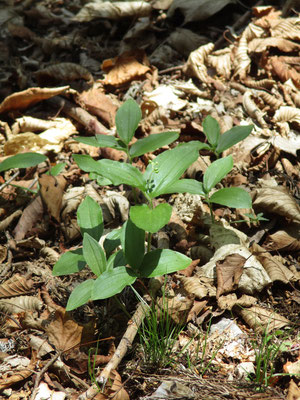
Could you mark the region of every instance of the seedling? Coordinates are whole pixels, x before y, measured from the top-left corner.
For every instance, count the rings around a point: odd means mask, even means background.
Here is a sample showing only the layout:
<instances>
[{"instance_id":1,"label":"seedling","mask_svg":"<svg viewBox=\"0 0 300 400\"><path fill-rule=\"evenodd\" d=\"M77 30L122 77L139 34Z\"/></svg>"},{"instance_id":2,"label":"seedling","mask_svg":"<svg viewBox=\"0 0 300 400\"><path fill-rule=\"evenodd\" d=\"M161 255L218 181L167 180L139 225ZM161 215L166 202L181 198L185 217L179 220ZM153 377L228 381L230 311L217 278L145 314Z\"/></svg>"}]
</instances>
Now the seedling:
<instances>
[{"instance_id":1,"label":"seedling","mask_svg":"<svg viewBox=\"0 0 300 400\"><path fill-rule=\"evenodd\" d=\"M263 213L259 213L256 215L255 215L251 213L245 213L244 215L249 218L249 222L254 224L263 221L268 221L270 220L264 217L263 218ZM233 223L241 223L248 222L245 220L236 220L238 221L233 221Z\"/></svg>"},{"instance_id":2,"label":"seedling","mask_svg":"<svg viewBox=\"0 0 300 400\"><path fill-rule=\"evenodd\" d=\"M67 311L76 308L90 300L104 299L118 294L128 285L132 285L138 277L148 278L163 275L186 268L191 261L188 257L174 251L165 249L158 249L151 251L151 236L169 222L172 210L170 204L164 203L154 207L153 199L164 194L187 192L204 196L209 205L214 202L232 207L247 208L251 206L251 199L248 193L239 188L224 188L210 195L211 190L233 168L233 161L231 156L216 161L208 167L202 183L192 179L180 179L183 173L199 157L199 150L208 147L204 143L197 141L181 144L174 148L158 155L153 162L148 165L144 173L130 163L136 157L170 143L178 137L178 133L170 132L154 135L138 140L132 146L130 144L141 118L140 107L130 98L120 107L116 115L117 138L105 135L97 135L93 138L77 138L78 141L101 147L109 147L123 151L127 154L128 162L124 163L107 159L96 161L88 155L72 155L75 161L81 169L92 174L98 183L117 185L124 184L140 190L143 194L147 204L131 206L129 219L120 230L113 231L105 241L103 249L98 243L103 231L102 213L100 207L90 198L86 198L78 210L78 222L83 238L83 247L75 251L65 253L54 266L53 275L62 275L78 272L87 264L97 277L86 281L77 286L70 296L67 306ZM147 252L145 250L145 236L148 240ZM120 243L123 250L114 251Z\"/></svg>"},{"instance_id":3,"label":"seedling","mask_svg":"<svg viewBox=\"0 0 300 400\"><path fill-rule=\"evenodd\" d=\"M203 129L206 136L208 142L207 149L215 153L218 159L222 152L228 149L239 142L245 139L251 132L253 128L253 125L245 126L240 126L234 127L225 132L221 135L220 131L220 127L217 121L212 116L207 116L203 122Z\"/></svg>"}]
</instances>

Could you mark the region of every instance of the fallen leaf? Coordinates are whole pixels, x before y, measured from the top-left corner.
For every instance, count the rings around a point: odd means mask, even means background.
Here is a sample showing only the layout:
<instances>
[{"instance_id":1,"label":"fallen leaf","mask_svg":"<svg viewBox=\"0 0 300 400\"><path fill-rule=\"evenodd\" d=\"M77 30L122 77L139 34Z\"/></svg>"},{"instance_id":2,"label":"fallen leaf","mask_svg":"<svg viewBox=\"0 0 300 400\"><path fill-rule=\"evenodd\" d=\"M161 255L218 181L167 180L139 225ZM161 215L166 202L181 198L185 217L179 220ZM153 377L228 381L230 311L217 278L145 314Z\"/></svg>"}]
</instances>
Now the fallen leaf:
<instances>
[{"instance_id":1,"label":"fallen leaf","mask_svg":"<svg viewBox=\"0 0 300 400\"><path fill-rule=\"evenodd\" d=\"M233 253L227 256L224 260L220 260L216 262L217 284L217 291L216 296L217 300L222 294L228 293L237 289L239 281L243 272L243 267L245 263L246 258L238 254Z\"/></svg>"},{"instance_id":2,"label":"fallen leaf","mask_svg":"<svg viewBox=\"0 0 300 400\"><path fill-rule=\"evenodd\" d=\"M39 178L40 190L41 197L48 210L49 214L59 222L60 220L60 214L63 196L65 187L67 183L65 178L61 175L57 176L53 176L44 174Z\"/></svg>"}]
</instances>

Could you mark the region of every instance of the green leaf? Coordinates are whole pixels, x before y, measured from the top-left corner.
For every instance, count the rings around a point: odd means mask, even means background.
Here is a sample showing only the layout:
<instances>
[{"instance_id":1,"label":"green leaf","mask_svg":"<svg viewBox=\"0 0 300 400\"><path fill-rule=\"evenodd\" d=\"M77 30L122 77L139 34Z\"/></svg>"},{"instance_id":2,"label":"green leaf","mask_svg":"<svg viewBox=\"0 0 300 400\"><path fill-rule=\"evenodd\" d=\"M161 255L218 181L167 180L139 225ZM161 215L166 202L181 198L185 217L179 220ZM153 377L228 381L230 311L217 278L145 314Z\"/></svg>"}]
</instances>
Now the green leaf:
<instances>
[{"instance_id":1,"label":"green leaf","mask_svg":"<svg viewBox=\"0 0 300 400\"><path fill-rule=\"evenodd\" d=\"M14 168L26 168L38 165L38 164L43 162L48 158L42 154L30 152L32 153L27 153L17 154L13 156L6 159L0 163L0 172L8 170Z\"/></svg>"},{"instance_id":2,"label":"green leaf","mask_svg":"<svg viewBox=\"0 0 300 400\"><path fill-rule=\"evenodd\" d=\"M101 175L101 171L99 165L99 163L94 160L91 156L87 155L83 155L73 154L72 157L79 167L81 169L86 172L93 172L97 173Z\"/></svg>"},{"instance_id":3,"label":"green leaf","mask_svg":"<svg viewBox=\"0 0 300 400\"><path fill-rule=\"evenodd\" d=\"M117 133L124 143L128 145L134 135L135 132L142 117L142 114L140 108L136 102L132 99L128 99L118 110L116 114L115 122L116 122Z\"/></svg>"},{"instance_id":4,"label":"green leaf","mask_svg":"<svg viewBox=\"0 0 300 400\"><path fill-rule=\"evenodd\" d=\"M75 137L74 139L78 142L82 143L96 147L107 147L112 148L123 151L126 149L126 145L119 139L117 139L113 136L102 134L97 134L93 137Z\"/></svg>"},{"instance_id":5,"label":"green leaf","mask_svg":"<svg viewBox=\"0 0 300 400\"><path fill-rule=\"evenodd\" d=\"M121 244L120 239L121 233L121 229L116 229L114 230L113 230L106 235L103 245L104 249L106 253L107 257Z\"/></svg>"},{"instance_id":6,"label":"green leaf","mask_svg":"<svg viewBox=\"0 0 300 400\"><path fill-rule=\"evenodd\" d=\"M113 184L110 180L94 172L92 172L89 174L89 178L92 180L94 179L96 180L98 185L101 186L108 186Z\"/></svg>"},{"instance_id":7,"label":"green leaf","mask_svg":"<svg viewBox=\"0 0 300 400\"><path fill-rule=\"evenodd\" d=\"M112 269L117 267L126 265L127 263L124 254L122 250L119 250L111 255L108 260L107 263L107 268L105 269Z\"/></svg>"},{"instance_id":8,"label":"green leaf","mask_svg":"<svg viewBox=\"0 0 300 400\"><path fill-rule=\"evenodd\" d=\"M147 138L140 139L136 142L130 147L129 153L132 158L137 157L146 153L152 152L161 147L169 144L177 139L180 133L174 132L166 132L162 133L149 135Z\"/></svg>"},{"instance_id":9,"label":"green leaf","mask_svg":"<svg viewBox=\"0 0 300 400\"><path fill-rule=\"evenodd\" d=\"M154 209L150 209L146 204L134 206L130 208L130 217L133 223L138 227L148 232L155 233L168 223L170 219L172 212L172 208L169 204L165 203L164 204L160 204L156 207Z\"/></svg>"},{"instance_id":10,"label":"green leaf","mask_svg":"<svg viewBox=\"0 0 300 400\"><path fill-rule=\"evenodd\" d=\"M91 236L98 242L103 232L103 219L102 210L98 203L94 200L91 197L87 196L78 208L77 213L77 220L82 236L86 232Z\"/></svg>"},{"instance_id":11,"label":"green leaf","mask_svg":"<svg viewBox=\"0 0 300 400\"><path fill-rule=\"evenodd\" d=\"M145 182L142 173L135 167L127 163L123 163L107 159L102 159L97 163L99 166L99 170L102 175L112 181L114 185L125 184L145 190Z\"/></svg>"},{"instance_id":12,"label":"green leaf","mask_svg":"<svg viewBox=\"0 0 300 400\"><path fill-rule=\"evenodd\" d=\"M165 274L172 273L184 269L189 266L192 261L191 259L180 253L167 249L158 249L145 254L142 264L139 269L140 273L142 277L153 277L160 276Z\"/></svg>"},{"instance_id":13,"label":"green leaf","mask_svg":"<svg viewBox=\"0 0 300 400\"><path fill-rule=\"evenodd\" d=\"M204 174L203 181L203 188L206 193L207 193L218 183L230 172L233 167L233 160L231 155L224 158L219 159L213 162L206 170Z\"/></svg>"},{"instance_id":14,"label":"green leaf","mask_svg":"<svg viewBox=\"0 0 300 400\"><path fill-rule=\"evenodd\" d=\"M137 269L140 265L143 259L145 251L145 231L139 228L129 219L124 223L122 228L121 237L120 236L123 251L128 264L134 269Z\"/></svg>"},{"instance_id":15,"label":"green leaf","mask_svg":"<svg viewBox=\"0 0 300 400\"><path fill-rule=\"evenodd\" d=\"M72 292L68 300L67 306L66 307L66 311L70 311L79 307L85 304L91 299L93 287L95 282L95 280L89 279L79 284Z\"/></svg>"},{"instance_id":16,"label":"green leaf","mask_svg":"<svg viewBox=\"0 0 300 400\"><path fill-rule=\"evenodd\" d=\"M197 181L198 180L190 179L181 179L168 186L162 194L177 193L185 193L198 194L204 196L205 194L202 183Z\"/></svg>"},{"instance_id":17,"label":"green leaf","mask_svg":"<svg viewBox=\"0 0 300 400\"><path fill-rule=\"evenodd\" d=\"M132 270L124 266L120 266L113 269L107 270L101 275L96 280L93 288L92 295L92 300L98 300L108 298L113 296L121 292L126 286L134 283L137 277Z\"/></svg>"},{"instance_id":18,"label":"green leaf","mask_svg":"<svg viewBox=\"0 0 300 400\"><path fill-rule=\"evenodd\" d=\"M234 127L227 131L223 133L220 137L218 144L216 148L216 152L219 154L231 147L237 143L245 139L251 132L253 128L253 124L248 126L238 126Z\"/></svg>"},{"instance_id":19,"label":"green leaf","mask_svg":"<svg viewBox=\"0 0 300 400\"><path fill-rule=\"evenodd\" d=\"M86 262L83 255L83 249L81 248L77 248L79 249L69 251L61 255L61 256L54 266L52 274L55 276L58 276L67 275L81 271L86 265Z\"/></svg>"},{"instance_id":20,"label":"green leaf","mask_svg":"<svg viewBox=\"0 0 300 400\"><path fill-rule=\"evenodd\" d=\"M154 162L148 165L144 175L144 180L147 181L147 190L150 197L152 198L156 197L165 191L165 189L178 180L184 172L193 162L197 160L199 154L197 146L194 146L193 143L187 143L170 150L166 151L162 153L155 158Z\"/></svg>"},{"instance_id":21,"label":"green leaf","mask_svg":"<svg viewBox=\"0 0 300 400\"><path fill-rule=\"evenodd\" d=\"M219 124L216 119L208 115L204 120L202 125L203 129L208 141L214 149L217 145L219 141L220 135L220 128Z\"/></svg>"},{"instance_id":22,"label":"green leaf","mask_svg":"<svg viewBox=\"0 0 300 400\"><path fill-rule=\"evenodd\" d=\"M46 174L53 176L55 176L59 175L62 170L64 169L67 164L65 163L59 163L57 164L50 169Z\"/></svg>"},{"instance_id":23,"label":"green leaf","mask_svg":"<svg viewBox=\"0 0 300 400\"><path fill-rule=\"evenodd\" d=\"M242 188L234 187L226 188L221 189L214 193L210 197L210 201L214 203L220 204L228 207L235 208L252 208L252 200L250 194Z\"/></svg>"},{"instance_id":24,"label":"green leaf","mask_svg":"<svg viewBox=\"0 0 300 400\"><path fill-rule=\"evenodd\" d=\"M91 236L85 232L83 239L83 254L87 264L94 274L98 276L102 274L106 269L106 257L102 248L98 242Z\"/></svg>"}]
</instances>

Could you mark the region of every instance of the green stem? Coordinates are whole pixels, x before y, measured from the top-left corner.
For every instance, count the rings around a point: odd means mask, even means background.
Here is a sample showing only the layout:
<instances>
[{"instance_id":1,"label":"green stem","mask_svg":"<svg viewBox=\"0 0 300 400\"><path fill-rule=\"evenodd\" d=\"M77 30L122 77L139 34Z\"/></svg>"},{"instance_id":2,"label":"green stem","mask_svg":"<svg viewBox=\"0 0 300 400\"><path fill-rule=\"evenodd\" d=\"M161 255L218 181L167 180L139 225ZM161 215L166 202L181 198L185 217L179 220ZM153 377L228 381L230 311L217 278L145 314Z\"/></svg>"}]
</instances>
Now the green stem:
<instances>
[{"instance_id":1,"label":"green stem","mask_svg":"<svg viewBox=\"0 0 300 400\"><path fill-rule=\"evenodd\" d=\"M117 295L114 295L113 298L114 300L121 309L130 320L131 318L131 316L126 309L122 303L119 299Z\"/></svg>"},{"instance_id":2,"label":"green stem","mask_svg":"<svg viewBox=\"0 0 300 400\"><path fill-rule=\"evenodd\" d=\"M206 200L209 206L211 217L212 223L216 223L215 222L212 206L212 203L210 201L208 196L206 196Z\"/></svg>"}]
</instances>

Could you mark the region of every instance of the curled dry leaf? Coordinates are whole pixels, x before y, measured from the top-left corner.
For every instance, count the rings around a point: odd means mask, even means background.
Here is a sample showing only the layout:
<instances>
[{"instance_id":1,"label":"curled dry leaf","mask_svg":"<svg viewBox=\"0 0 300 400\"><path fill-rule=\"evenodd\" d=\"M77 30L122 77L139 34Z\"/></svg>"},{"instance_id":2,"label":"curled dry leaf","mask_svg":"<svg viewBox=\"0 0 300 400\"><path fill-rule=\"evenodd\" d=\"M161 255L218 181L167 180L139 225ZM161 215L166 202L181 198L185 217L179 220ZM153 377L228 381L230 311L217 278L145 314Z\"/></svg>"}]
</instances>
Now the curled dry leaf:
<instances>
[{"instance_id":1,"label":"curled dry leaf","mask_svg":"<svg viewBox=\"0 0 300 400\"><path fill-rule=\"evenodd\" d=\"M217 299L223 294L228 293L237 289L239 281L242 275L243 271L243 267L245 263L246 259L242 256L234 253L229 255L222 260L216 261L217 286L217 291L216 295Z\"/></svg>"},{"instance_id":2,"label":"curled dry leaf","mask_svg":"<svg viewBox=\"0 0 300 400\"><path fill-rule=\"evenodd\" d=\"M237 309L238 314L240 315L249 326L257 332L262 333L266 329L268 329L268 332L290 325L290 321L284 317L279 314L272 311L259 306L253 306L250 308L245 308Z\"/></svg>"},{"instance_id":3,"label":"curled dry leaf","mask_svg":"<svg viewBox=\"0 0 300 400\"><path fill-rule=\"evenodd\" d=\"M90 72L85 68L78 64L67 62L63 63L59 63L38 71L35 74L39 85L45 85L43 84L50 85L59 82L71 82L75 80L83 79L89 82L93 82L93 78Z\"/></svg>"},{"instance_id":4,"label":"curled dry leaf","mask_svg":"<svg viewBox=\"0 0 300 400\"><path fill-rule=\"evenodd\" d=\"M264 119L264 115L263 113L258 107L252 99L252 92L248 91L246 91L243 96L243 106L245 110L251 117L256 119L263 128L264 128L268 127Z\"/></svg>"},{"instance_id":5,"label":"curled dry leaf","mask_svg":"<svg viewBox=\"0 0 300 400\"><path fill-rule=\"evenodd\" d=\"M274 117L273 118L274 122L287 122L292 123L292 122L296 123L299 128L300 126L300 109L298 108L285 106L281 106L275 113Z\"/></svg>"},{"instance_id":6,"label":"curled dry leaf","mask_svg":"<svg viewBox=\"0 0 300 400\"><path fill-rule=\"evenodd\" d=\"M251 88L260 89L260 88L271 89L276 83L276 81L271 79L253 80L249 78L243 80L244 85ZM266 93L265 91L264 93Z\"/></svg>"},{"instance_id":7,"label":"curled dry leaf","mask_svg":"<svg viewBox=\"0 0 300 400\"><path fill-rule=\"evenodd\" d=\"M212 54L208 55L208 63L215 68L218 74L226 79L230 79L231 75L232 66L231 57L231 51L230 47L224 49L216 51Z\"/></svg>"},{"instance_id":8,"label":"curled dry leaf","mask_svg":"<svg viewBox=\"0 0 300 400\"><path fill-rule=\"evenodd\" d=\"M164 297L157 300L157 308L158 306L157 314L158 318L165 317L167 312L169 318L170 318L177 324L186 324L188 315L192 307L194 302L191 297L183 296L182 294L178 293L175 297L169 298Z\"/></svg>"},{"instance_id":9,"label":"curled dry leaf","mask_svg":"<svg viewBox=\"0 0 300 400\"><path fill-rule=\"evenodd\" d=\"M39 178L40 190L41 197L50 215L58 221L60 221L60 212L61 210L63 193L67 183L66 179L61 175L57 176L53 176L44 174Z\"/></svg>"},{"instance_id":10,"label":"curled dry leaf","mask_svg":"<svg viewBox=\"0 0 300 400\"><path fill-rule=\"evenodd\" d=\"M238 299L236 293L231 293L227 295L223 295L218 298L218 305L221 310L231 310L234 306L245 307L250 307L255 304L257 303L257 298L244 294L239 298Z\"/></svg>"},{"instance_id":11,"label":"curled dry leaf","mask_svg":"<svg viewBox=\"0 0 300 400\"><path fill-rule=\"evenodd\" d=\"M300 240L290 235L289 233L284 230L279 230L273 234L269 235L264 245L265 248L270 251L278 250L282 250L291 252L296 251L294 252L300 251Z\"/></svg>"},{"instance_id":12,"label":"curled dry leaf","mask_svg":"<svg viewBox=\"0 0 300 400\"><path fill-rule=\"evenodd\" d=\"M109 1L103 1L99 0L96 2L92 2L85 4L83 8L79 12L73 19L74 21L83 22L87 22L97 18L105 18L113 20L118 20L122 18L137 17L145 17L150 15L152 8L150 4L145 1L126 1L122 2L120 1L112 3Z\"/></svg>"},{"instance_id":13,"label":"curled dry leaf","mask_svg":"<svg viewBox=\"0 0 300 400\"><path fill-rule=\"evenodd\" d=\"M145 76L146 73L150 71L150 67L148 66L148 62L144 54L140 52L129 52L124 53L121 55L112 59L108 59L103 62L101 67L104 72L108 72L103 82L104 85L108 85L119 86L132 81L140 79Z\"/></svg>"},{"instance_id":14,"label":"curled dry leaf","mask_svg":"<svg viewBox=\"0 0 300 400\"><path fill-rule=\"evenodd\" d=\"M265 91L259 91L258 93L260 98L267 104L272 107L273 111L275 108L276 110L283 105L283 99L280 99L269 93Z\"/></svg>"},{"instance_id":15,"label":"curled dry leaf","mask_svg":"<svg viewBox=\"0 0 300 400\"><path fill-rule=\"evenodd\" d=\"M6 298L19 295L31 293L32 292L34 283L32 279L26 278L22 276L19 274L14 274L12 277L2 284L0 286L0 298Z\"/></svg>"},{"instance_id":16,"label":"curled dry leaf","mask_svg":"<svg viewBox=\"0 0 300 400\"><path fill-rule=\"evenodd\" d=\"M248 47L249 51L258 53L266 51L269 47L274 47L282 51L288 52L299 51L300 49L300 45L290 40L285 39L281 37L270 37L268 38L254 38L248 45Z\"/></svg>"},{"instance_id":17,"label":"curled dry leaf","mask_svg":"<svg viewBox=\"0 0 300 400\"><path fill-rule=\"evenodd\" d=\"M65 87L51 88L30 88L20 92L15 93L5 98L0 105L0 114L11 111L19 110L23 110L38 103L42 101L58 95L66 91L70 86L63 86Z\"/></svg>"},{"instance_id":18,"label":"curled dry leaf","mask_svg":"<svg viewBox=\"0 0 300 400\"><path fill-rule=\"evenodd\" d=\"M294 198L290 195L285 187L278 187L263 187L259 189L254 190L253 195L253 204L254 208L258 208L266 212L273 213L280 215L286 218L295 222L300 222L300 208Z\"/></svg>"},{"instance_id":19,"label":"curled dry leaf","mask_svg":"<svg viewBox=\"0 0 300 400\"><path fill-rule=\"evenodd\" d=\"M15 314L20 313L26 311L39 311L41 310L43 306L43 302L37 298L36 297L28 296L20 296L18 297L5 299L1 299L0 302L0 310L9 314Z\"/></svg>"},{"instance_id":20,"label":"curled dry leaf","mask_svg":"<svg viewBox=\"0 0 300 400\"><path fill-rule=\"evenodd\" d=\"M47 149L52 144L47 140L42 138L38 135L31 132L28 132L17 135L9 140L5 143L3 148L5 155L9 156L17 154L23 152L42 152L46 153Z\"/></svg>"},{"instance_id":21,"label":"curled dry leaf","mask_svg":"<svg viewBox=\"0 0 300 400\"><path fill-rule=\"evenodd\" d=\"M280 281L286 283L297 280L293 273L285 266L282 263L279 259L265 251L266 250L257 244L255 242L251 248L256 257L261 263L267 272L272 281Z\"/></svg>"},{"instance_id":22,"label":"curled dry leaf","mask_svg":"<svg viewBox=\"0 0 300 400\"><path fill-rule=\"evenodd\" d=\"M196 296L198 299L202 299L206 297L212 297L216 296L216 289L213 285L213 279L205 277L200 277L196 276L190 277L186 277L182 275L176 274L178 275L175 275L177 279L179 279L187 293L192 296Z\"/></svg>"},{"instance_id":23,"label":"curled dry leaf","mask_svg":"<svg viewBox=\"0 0 300 400\"><path fill-rule=\"evenodd\" d=\"M290 79L293 81L294 85L298 88L300 87L300 74L295 68L291 68L289 64L287 64L285 60L283 60L278 56L271 56L273 57L269 57L267 63L266 68L271 72L278 76L281 81L285 82Z\"/></svg>"},{"instance_id":24,"label":"curled dry leaf","mask_svg":"<svg viewBox=\"0 0 300 400\"><path fill-rule=\"evenodd\" d=\"M212 51L214 47L214 43L208 43L208 44L201 46L196 50L190 53L189 57L186 63L183 68L184 73L190 76L198 78L201 82L208 83L209 79L207 72L206 63L207 57Z\"/></svg>"}]
</instances>

